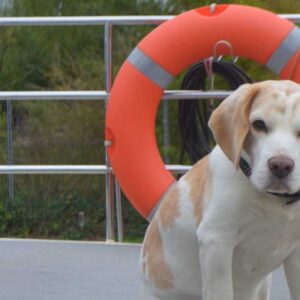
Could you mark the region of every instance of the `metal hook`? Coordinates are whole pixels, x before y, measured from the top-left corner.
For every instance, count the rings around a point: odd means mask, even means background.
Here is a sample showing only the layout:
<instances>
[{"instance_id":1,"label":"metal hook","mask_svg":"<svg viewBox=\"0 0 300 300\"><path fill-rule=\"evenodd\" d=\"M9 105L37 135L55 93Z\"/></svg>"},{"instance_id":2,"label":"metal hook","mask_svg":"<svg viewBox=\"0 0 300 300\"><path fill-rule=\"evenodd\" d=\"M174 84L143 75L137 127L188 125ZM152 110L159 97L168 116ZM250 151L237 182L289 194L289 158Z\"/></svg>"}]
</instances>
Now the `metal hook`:
<instances>
[{"instance_id":1,"label":"metal hook","mask_svg":"<svg viewBox=\"0 0 300 300\"><path fill-rule=\"evenodd\" d=\"M234 56L233 48L231 43L229 41L225 40L220 40L214 45L213 50L213 58L219 61L222 59L223 55L219 55L221 56L217 57L217 48L218 46L223 44L223 45L227 46L230 52L230 55L233 63L236 63L238 60L238 56Z\"/></svg>"}]
</instances>

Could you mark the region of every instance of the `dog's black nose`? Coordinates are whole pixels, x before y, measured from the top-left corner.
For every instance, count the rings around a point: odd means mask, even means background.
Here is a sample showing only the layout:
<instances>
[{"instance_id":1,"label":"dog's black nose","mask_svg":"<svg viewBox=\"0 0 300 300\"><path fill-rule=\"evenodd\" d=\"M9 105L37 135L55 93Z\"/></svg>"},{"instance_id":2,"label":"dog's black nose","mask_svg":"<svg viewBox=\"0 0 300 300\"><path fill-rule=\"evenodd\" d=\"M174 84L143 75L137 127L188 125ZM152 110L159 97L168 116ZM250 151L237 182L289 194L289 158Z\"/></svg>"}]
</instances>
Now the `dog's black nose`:
<instances>
[{"instance_id":1,"label":"dog's black nose","mask_svg":"<svg viewBox=\"0 0 300 300\"><path fill-rule=\"evenodd\" d=\"M280 179L285 177L289 175L293 169L294 167L294 161L290 158L286 156L282 155L278 155L280 156L275 156L269 159L268 162L268 166L273 175Z\"/></svg>"}]
</instances>

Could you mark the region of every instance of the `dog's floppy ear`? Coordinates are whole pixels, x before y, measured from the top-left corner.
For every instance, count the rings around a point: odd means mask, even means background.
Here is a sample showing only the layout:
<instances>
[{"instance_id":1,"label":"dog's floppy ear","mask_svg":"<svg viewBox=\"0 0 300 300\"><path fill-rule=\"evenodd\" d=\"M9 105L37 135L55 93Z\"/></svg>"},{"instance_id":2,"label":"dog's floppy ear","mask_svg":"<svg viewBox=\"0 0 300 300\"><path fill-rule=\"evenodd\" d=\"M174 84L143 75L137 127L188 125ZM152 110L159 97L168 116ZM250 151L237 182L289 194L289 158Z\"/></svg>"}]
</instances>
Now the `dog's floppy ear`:
<instances>
[{"instance_id":1,"label":"dog's floppy ear","mask_svg":"<svg viewBox=\"0 0 300 300\"><path fill-rule=\"evenodd\" d=\"M238 168L241 153L243 145L250 128L248 119L253 101L259 90L259 84L245 84L240 87L221 103L217 109L213 113L209 121L209 126L213 133L215 139L217 143L221 148L225 154L234 164L236 168Z\"/></svg>"}]
</instances>

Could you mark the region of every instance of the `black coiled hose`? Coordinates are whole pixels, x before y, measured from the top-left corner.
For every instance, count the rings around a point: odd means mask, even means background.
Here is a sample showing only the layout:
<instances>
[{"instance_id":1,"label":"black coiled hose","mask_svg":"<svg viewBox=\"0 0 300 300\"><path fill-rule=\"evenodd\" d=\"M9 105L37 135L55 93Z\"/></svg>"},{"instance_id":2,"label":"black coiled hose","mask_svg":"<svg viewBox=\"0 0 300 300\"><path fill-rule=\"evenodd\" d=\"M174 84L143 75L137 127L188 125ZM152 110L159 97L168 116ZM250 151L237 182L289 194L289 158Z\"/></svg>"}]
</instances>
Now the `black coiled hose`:
<instances>
[{"instance_id":1,"label":"black coiled hose","mask_svg":"<svg viewBox=\"0 0 300 300\"><path fill-rule=\"evenodd\" d=\"M213 138L210 132L207 124L213 109L207 100L193 100L183 99L179 101L178 107L180 132L182 141L182 145L180 157L180 164L184 163L184 155L187 154L191 164L195 163L210 152L213 144ZM214 60L212 64L212 68L214 75L218 75L218 78L225 82L230 90L234 90L244 83L252 83L253 81L240 67L233 63L228 61L218 61ZM181 87L184 90L206 90L208 75L203 61L192 66L184 77Z\"/></svg>"}]
</instances>

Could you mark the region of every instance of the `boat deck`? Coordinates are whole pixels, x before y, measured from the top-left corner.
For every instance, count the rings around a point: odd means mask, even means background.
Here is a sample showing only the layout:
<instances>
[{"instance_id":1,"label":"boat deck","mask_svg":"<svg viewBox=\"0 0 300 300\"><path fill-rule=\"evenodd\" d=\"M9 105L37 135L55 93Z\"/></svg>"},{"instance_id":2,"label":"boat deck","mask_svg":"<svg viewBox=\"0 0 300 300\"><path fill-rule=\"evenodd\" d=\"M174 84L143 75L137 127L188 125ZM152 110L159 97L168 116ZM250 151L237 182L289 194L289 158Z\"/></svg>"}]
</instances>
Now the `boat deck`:
<instances>
[{"instance_id":1,"label":"boat deck","mask_svg":"<svg viewBox=\"0 0 300 300\"><path fill-rule=\"evenodd\" d=\"M138 271L138 260L140 245L114 244L107 244L99 242L80 242L37 240L9 239L0 239L0 280L1 284L0 299L9 300L51 300L55 299L68 300L135 300L146 299L141 293ZM290 299L282 269L276 271L273 281L271 300L286 300Z\"/></svg>"}]
</instances>

